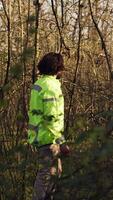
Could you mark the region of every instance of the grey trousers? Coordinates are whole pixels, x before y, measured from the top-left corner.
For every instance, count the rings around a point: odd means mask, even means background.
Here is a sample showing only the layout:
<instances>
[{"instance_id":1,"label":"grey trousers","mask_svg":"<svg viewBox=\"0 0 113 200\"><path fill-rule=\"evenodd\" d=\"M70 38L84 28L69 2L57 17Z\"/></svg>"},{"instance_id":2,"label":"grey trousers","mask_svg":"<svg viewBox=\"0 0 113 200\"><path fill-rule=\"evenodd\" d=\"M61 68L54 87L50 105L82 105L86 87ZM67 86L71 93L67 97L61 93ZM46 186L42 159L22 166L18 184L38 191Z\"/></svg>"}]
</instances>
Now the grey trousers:
<instances>
[{"instance_id":1,"label":"grey trousers","mask_svg":"<svg viewBox=\"0 0 113 200\"><path fill-rule=\"evenodd\" d=\"M52 191L54 187L55 181L57 179L58 175L58 168L57 170L58 164L58 151L56 154L51 150L49 145L40 148L38 154L39 155L38 157L39 167L37 175L35 182L34 187L33 197L32 200L43 200L50 199L46 197L49 196Z\"/></svg>"}]
</instances>

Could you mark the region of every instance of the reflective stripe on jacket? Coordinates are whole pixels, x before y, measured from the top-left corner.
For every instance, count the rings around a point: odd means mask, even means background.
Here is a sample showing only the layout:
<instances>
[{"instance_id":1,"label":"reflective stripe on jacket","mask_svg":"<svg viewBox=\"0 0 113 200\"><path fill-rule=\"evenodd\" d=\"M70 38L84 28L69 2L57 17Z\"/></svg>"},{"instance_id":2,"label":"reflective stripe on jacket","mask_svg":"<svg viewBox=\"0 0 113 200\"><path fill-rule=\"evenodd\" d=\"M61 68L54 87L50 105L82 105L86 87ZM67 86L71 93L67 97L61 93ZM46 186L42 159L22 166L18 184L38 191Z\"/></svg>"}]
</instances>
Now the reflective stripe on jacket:
<instances>
[{"instance_id":1,"label":"reflective stripe on jacket","mask_svg":"<svg viewBox=\"0 0 113 200\"><path fill-rule=\"evenodd\" d=\"M62 143L64 142L64 138L62 134L64 130L64 100L61 89L61 85L58 79L56 79L56 76L43 75L40 79L35 82L31 91L29 114L28 141L29 143L37 146L41 146L46 144L55 143Z\"/></svg>"}]
</instances>

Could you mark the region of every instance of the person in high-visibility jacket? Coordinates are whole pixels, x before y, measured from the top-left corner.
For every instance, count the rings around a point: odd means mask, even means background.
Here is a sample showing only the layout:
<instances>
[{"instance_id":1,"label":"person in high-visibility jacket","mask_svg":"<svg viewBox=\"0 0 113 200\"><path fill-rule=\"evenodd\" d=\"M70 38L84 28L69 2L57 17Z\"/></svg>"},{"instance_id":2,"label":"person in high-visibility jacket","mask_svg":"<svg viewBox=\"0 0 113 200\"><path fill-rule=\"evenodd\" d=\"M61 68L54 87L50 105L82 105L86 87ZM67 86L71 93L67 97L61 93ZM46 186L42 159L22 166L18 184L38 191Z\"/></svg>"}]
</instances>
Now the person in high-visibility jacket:
<instances>
[{"instance_id":1,"label":"person in high-visibility jacket","mask_svg":"<svg viewBox=\"0 0 113 200\"><path fill-rule=\"evenodd\" d=\"M61 161L59 157L60 153L60 146L66 142L63 135L64 129L64 100L61 88L61 84L58 78L61 74L64 69L63 58L61 54L52 52L45 55L39 62L37 66L40 74L40 78L36 81L32 88L31 93L29 112L29 122L28 139L29 143L35 147L38 151L38 156L39 168L34 188L33 200L45 200L51 191L54 183L51 182L51 176L56 174L60 175L62 171ZM56 159L58 162L58 169L55 167Z\"/></svg>"},{"instance_id":2,"label":"person in high-visibility jacket","mask_svg":"<svg viewBox=\"0 0 113 200\"><path fill-rule=\"evenodd\" d=\"M29 127L28 136L29 143L39 147L43 145L55 143L60 144L64 141L64 136L63 138L62 134L64 130L64 100L61 89L59 80L55 78L57 77L56 76L46 75L42 75L39 80L38 79L34 85L33 85L31 93L30 107L29 116Z\"/></svg>"}]
</instances>

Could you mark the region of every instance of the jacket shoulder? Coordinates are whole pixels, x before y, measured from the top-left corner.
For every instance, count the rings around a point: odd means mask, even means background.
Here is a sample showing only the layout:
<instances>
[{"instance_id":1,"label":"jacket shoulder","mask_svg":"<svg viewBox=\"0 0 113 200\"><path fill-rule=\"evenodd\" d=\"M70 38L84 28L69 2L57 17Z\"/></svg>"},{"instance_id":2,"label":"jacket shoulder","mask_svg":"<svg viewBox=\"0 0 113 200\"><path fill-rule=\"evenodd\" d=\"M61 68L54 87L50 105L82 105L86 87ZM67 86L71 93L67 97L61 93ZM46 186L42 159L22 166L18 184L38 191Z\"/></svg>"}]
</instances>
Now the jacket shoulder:
<instances>
[{"instance_id":1,"label":"jacket shoulder","mask_svg":"<svg viewBox=\"0 0 113 200\"><path fill-rule=\"evenodd\" d=\"M38 89L39 89L40 93L44 92L48 93L49 92L55 93L56 94L61 93L61 84L59 80L53 77L44 77L40 78L35 82L34 87Z\"/></svg>"}]
</instances>

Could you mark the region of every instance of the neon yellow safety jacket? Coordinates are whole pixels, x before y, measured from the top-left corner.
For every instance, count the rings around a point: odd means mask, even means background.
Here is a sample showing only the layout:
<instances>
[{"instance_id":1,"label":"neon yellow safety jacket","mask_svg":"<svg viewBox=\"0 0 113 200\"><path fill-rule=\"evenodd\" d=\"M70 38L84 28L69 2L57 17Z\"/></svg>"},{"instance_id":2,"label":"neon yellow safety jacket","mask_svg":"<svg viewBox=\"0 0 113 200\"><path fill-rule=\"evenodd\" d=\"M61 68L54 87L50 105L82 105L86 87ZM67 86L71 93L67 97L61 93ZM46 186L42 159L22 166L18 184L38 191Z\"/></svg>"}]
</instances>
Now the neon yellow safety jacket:
<instances>
[{"instance_id":1,"label":"neon yellow safety jacket","mask_svg":"<svg viewBox=\"0 0 113 200\"><path fill-rule=\"evenodd\" d=\"M29 118L28 137L28 141L29 143L38 147L44 145L53 143L57 143L60 144L65 142L65 140L62 134L64 130L64 100L61 89L61 85L58 79L56 79L56 76L44 75L35 82L31 91L30 105L29 112Z\"/></svg>"}]
</instances>

